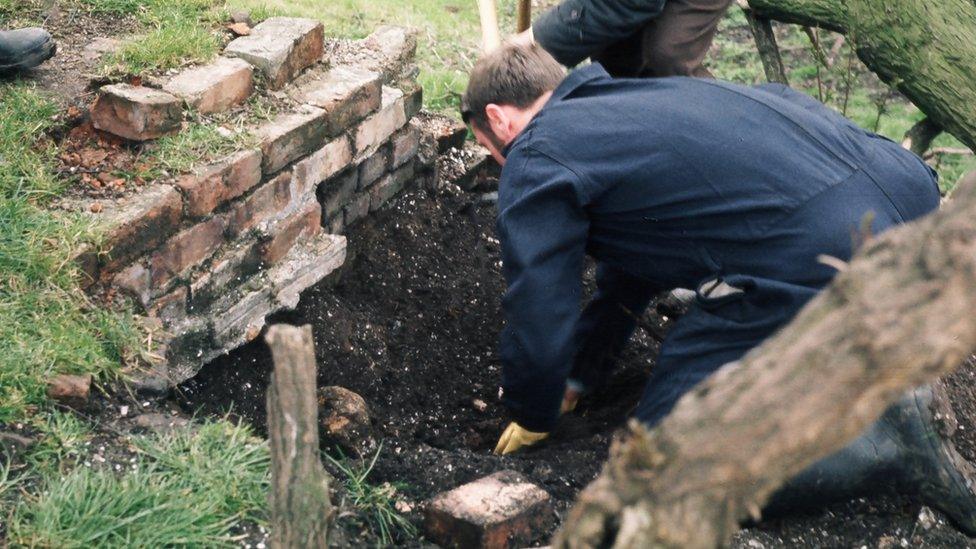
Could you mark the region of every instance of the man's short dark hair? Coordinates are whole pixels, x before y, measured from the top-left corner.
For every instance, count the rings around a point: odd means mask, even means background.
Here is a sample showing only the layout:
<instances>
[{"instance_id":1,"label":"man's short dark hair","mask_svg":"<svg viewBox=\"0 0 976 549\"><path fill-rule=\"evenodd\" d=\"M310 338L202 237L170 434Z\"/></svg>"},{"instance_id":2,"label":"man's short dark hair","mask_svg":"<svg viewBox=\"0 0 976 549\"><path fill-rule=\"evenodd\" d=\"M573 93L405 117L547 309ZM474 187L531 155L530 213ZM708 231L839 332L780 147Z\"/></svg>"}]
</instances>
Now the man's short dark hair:
<instances>
[{"instance_id":1,"label":"man's short dark hair","mask_svg":"<svg viewBox=\"0 0 976 549\"><path fill-rule=\"evenodd\" d=\"M556 88L566 75L563 67L547 52L541 46L534 44L528 46L508 44L503 45L479 59L470 73L469 82L461 102L462 117L466 123L474 125L483 130L487 128L487 120L485 110L488 104L511 105L520 108L530 107L543 94Z\"/></svg>"}]
</instances>

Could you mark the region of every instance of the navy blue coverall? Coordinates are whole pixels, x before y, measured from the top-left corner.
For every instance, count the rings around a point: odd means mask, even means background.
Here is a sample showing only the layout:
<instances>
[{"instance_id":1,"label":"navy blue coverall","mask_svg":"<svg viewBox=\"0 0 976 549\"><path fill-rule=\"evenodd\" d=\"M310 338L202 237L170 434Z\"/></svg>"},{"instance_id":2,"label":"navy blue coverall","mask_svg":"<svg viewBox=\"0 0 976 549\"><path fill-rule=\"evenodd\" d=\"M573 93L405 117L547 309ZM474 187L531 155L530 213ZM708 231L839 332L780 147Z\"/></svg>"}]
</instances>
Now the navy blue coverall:
<instances>
[{"instance_id":1,"label":"navy blue coverall","mask_svg":"<svg viewBox=\"0 0 976 549\"><path fill-rule=\"evenodd\" d=\"M695 304L669 331L635 416L651 426L669 412L681 395L722 366L737 359L791 319L803 305L832 279L836 271L818 261L820 253L844 260L851 257L854 240L868 214L873 234L936 209L939 199L936 176L918 157L888 140L865 131L808 96L777 84L749 87L695 78L611 79L598 63L570 73L522 133L508 146L500 183L497 221L508 288L503 300L506 322L501 341L504 401L514 420L530 431L547 432L553 429L569 375L595 387L607 376L611 357L631 335L636 321L621 306L640 315L656 293L676 287L695 288L717 279L743 291L716 298L698 293ZM581 312L582 272L587 253L597 261L597 293Z\"/></svg>"}]
</instances>

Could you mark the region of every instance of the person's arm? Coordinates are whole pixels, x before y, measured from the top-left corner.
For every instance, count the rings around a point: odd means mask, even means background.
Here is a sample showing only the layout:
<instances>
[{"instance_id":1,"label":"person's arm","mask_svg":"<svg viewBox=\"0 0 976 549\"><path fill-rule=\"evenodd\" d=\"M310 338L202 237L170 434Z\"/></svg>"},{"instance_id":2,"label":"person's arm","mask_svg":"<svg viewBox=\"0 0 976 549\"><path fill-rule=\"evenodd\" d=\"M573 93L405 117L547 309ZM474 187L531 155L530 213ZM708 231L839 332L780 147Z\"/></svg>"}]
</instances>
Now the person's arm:
<instances>
[{"instance_id":1,"label":"person's arm","mask_svg":"<svg viewBox=\"0 0 976 549\"><path fill-rule=\"evenodd\" d=\"M646 281L604 264L598 264L596 276L597 291L583 313L577 326L576 337L579 347L570 376L573 389L580 393L588 393L601 387L609 377L621 352L637 326L637 319L642 316L650 301L661 290Z\"/></svg>"},{"instance_id":2,"label":"person's arm","mask_svg":"<svg viewBox=\"0 0 976 549\"><path fill-rule=\"evenodd\" d=\"M581 279L589 222L583 207L576 175L560 163L538 152L530 150L510 155L499 189L499 213L497 225L502 249L503 271L509 287L502 301L506 324L501 336L500 355L503 367L503 402L516 423L528 431L543 433L550 431L557 421L566 381L576 349L575 332L580 313Z\"/></svg>"},{"instance_id":3,"label":"person's arm","mask_svg":"<svg viewBox=\"0 0 976 549\"><path fill-rule=\"evenodd\" d=\"M588 57L632 35L661 13L666 0L566 0L543 13L532 25L534 39L561 63L570 67L576 65Z\"/></svg>"}]
</instances>

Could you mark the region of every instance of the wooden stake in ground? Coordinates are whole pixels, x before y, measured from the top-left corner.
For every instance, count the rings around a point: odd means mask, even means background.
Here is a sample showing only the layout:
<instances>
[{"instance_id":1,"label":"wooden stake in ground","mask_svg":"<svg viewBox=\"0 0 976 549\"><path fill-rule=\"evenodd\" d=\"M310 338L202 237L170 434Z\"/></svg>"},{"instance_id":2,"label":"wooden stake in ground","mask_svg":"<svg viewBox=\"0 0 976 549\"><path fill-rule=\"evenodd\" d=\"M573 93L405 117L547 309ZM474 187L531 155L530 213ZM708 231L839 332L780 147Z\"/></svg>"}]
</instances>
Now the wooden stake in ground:
<instances>
[{"instance_id":1,"label":"wooden stake in ground","mask_svg":"<svg viewBox=\"0 0 976 549\"><path fill-rule=\"evenodd\" d=\"M485 53L492 51L501 45L501 41L497 17L496 4L495 0L477 0L482 33L482 48Z\"/></svg>"},{"instance_id":2,"label":"wooden stake in ground","mask_svg":"<svg viewBox=\"0 0 976 549\"><path fill-rule=\"evenodd\" d=\"M651 431L635 426L630 440L615 444L605 470L580 496L552 547L715 547L727 543L743 518L756 517L769 496L788 479L856 438L908 389L955 370L976 345L976 185L976 179L961 183L942 211L888 231L866 244L849 264L838 263L841 271L828 288L812 300L789 325L737 362L728 365L683 397L670 415Z\"/></svg>"},{"instance_id":3,"label":"wooden stake in ground","mask_svg":"<svg viewBox=\"0 0 976 549\"><path fill-rule=\"evenodd\" d=\"M316 395L316 367L311 327L307 325L300 328L286 325L275 325L268 329L266 340L273 354L274 371L267 395L268 429L270 441L272 483L270 496L271 522L271 543L273 548L325 548L328 544L328 531L333 512L329 491L330 478L319 458L318 411Z\"/></svg>"},{"instance_id":4,"label":"wooden stake in ground","mask_svg":"<svg viewBox=\"0 0 976 549\"><path fill-rule=\"evenodd\" d=\"M518 7L516 31L520 33L528 29L531 24L531 0L519 0Z\"/></svg>"}]
</instances>

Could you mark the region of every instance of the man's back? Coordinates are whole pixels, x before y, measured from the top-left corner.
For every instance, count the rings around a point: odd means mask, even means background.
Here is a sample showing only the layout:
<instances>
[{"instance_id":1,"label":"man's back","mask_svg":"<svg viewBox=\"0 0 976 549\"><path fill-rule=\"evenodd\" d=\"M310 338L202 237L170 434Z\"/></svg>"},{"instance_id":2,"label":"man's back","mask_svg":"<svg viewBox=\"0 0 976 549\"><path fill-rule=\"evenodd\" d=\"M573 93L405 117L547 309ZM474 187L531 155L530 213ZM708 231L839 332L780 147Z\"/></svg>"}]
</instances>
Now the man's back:
<instances>
[{"instance_id":1,"label":"man's back","mask_svg":"<svg viewBox=\"0 0 976 549\"><path fill-rule=\"evenodd\" d=\"M851 252L852 233L869 211L875 215L874 231L922 215L936 206L939 197L930 172L920 160L891 142L864 131L808 97L781 86L752 88L698 79L611 80L597 64L571 74L510 149L500 196L501 209L521 199L532 183L511 181L513 176L532 179L533 157L566 168L589 222L587 250L598 259L665 287L693 284L719 273L747 274L819 287L826 283L833 271L815 261L819 253L846 258Z\"/></svg>"}]
</instances>

